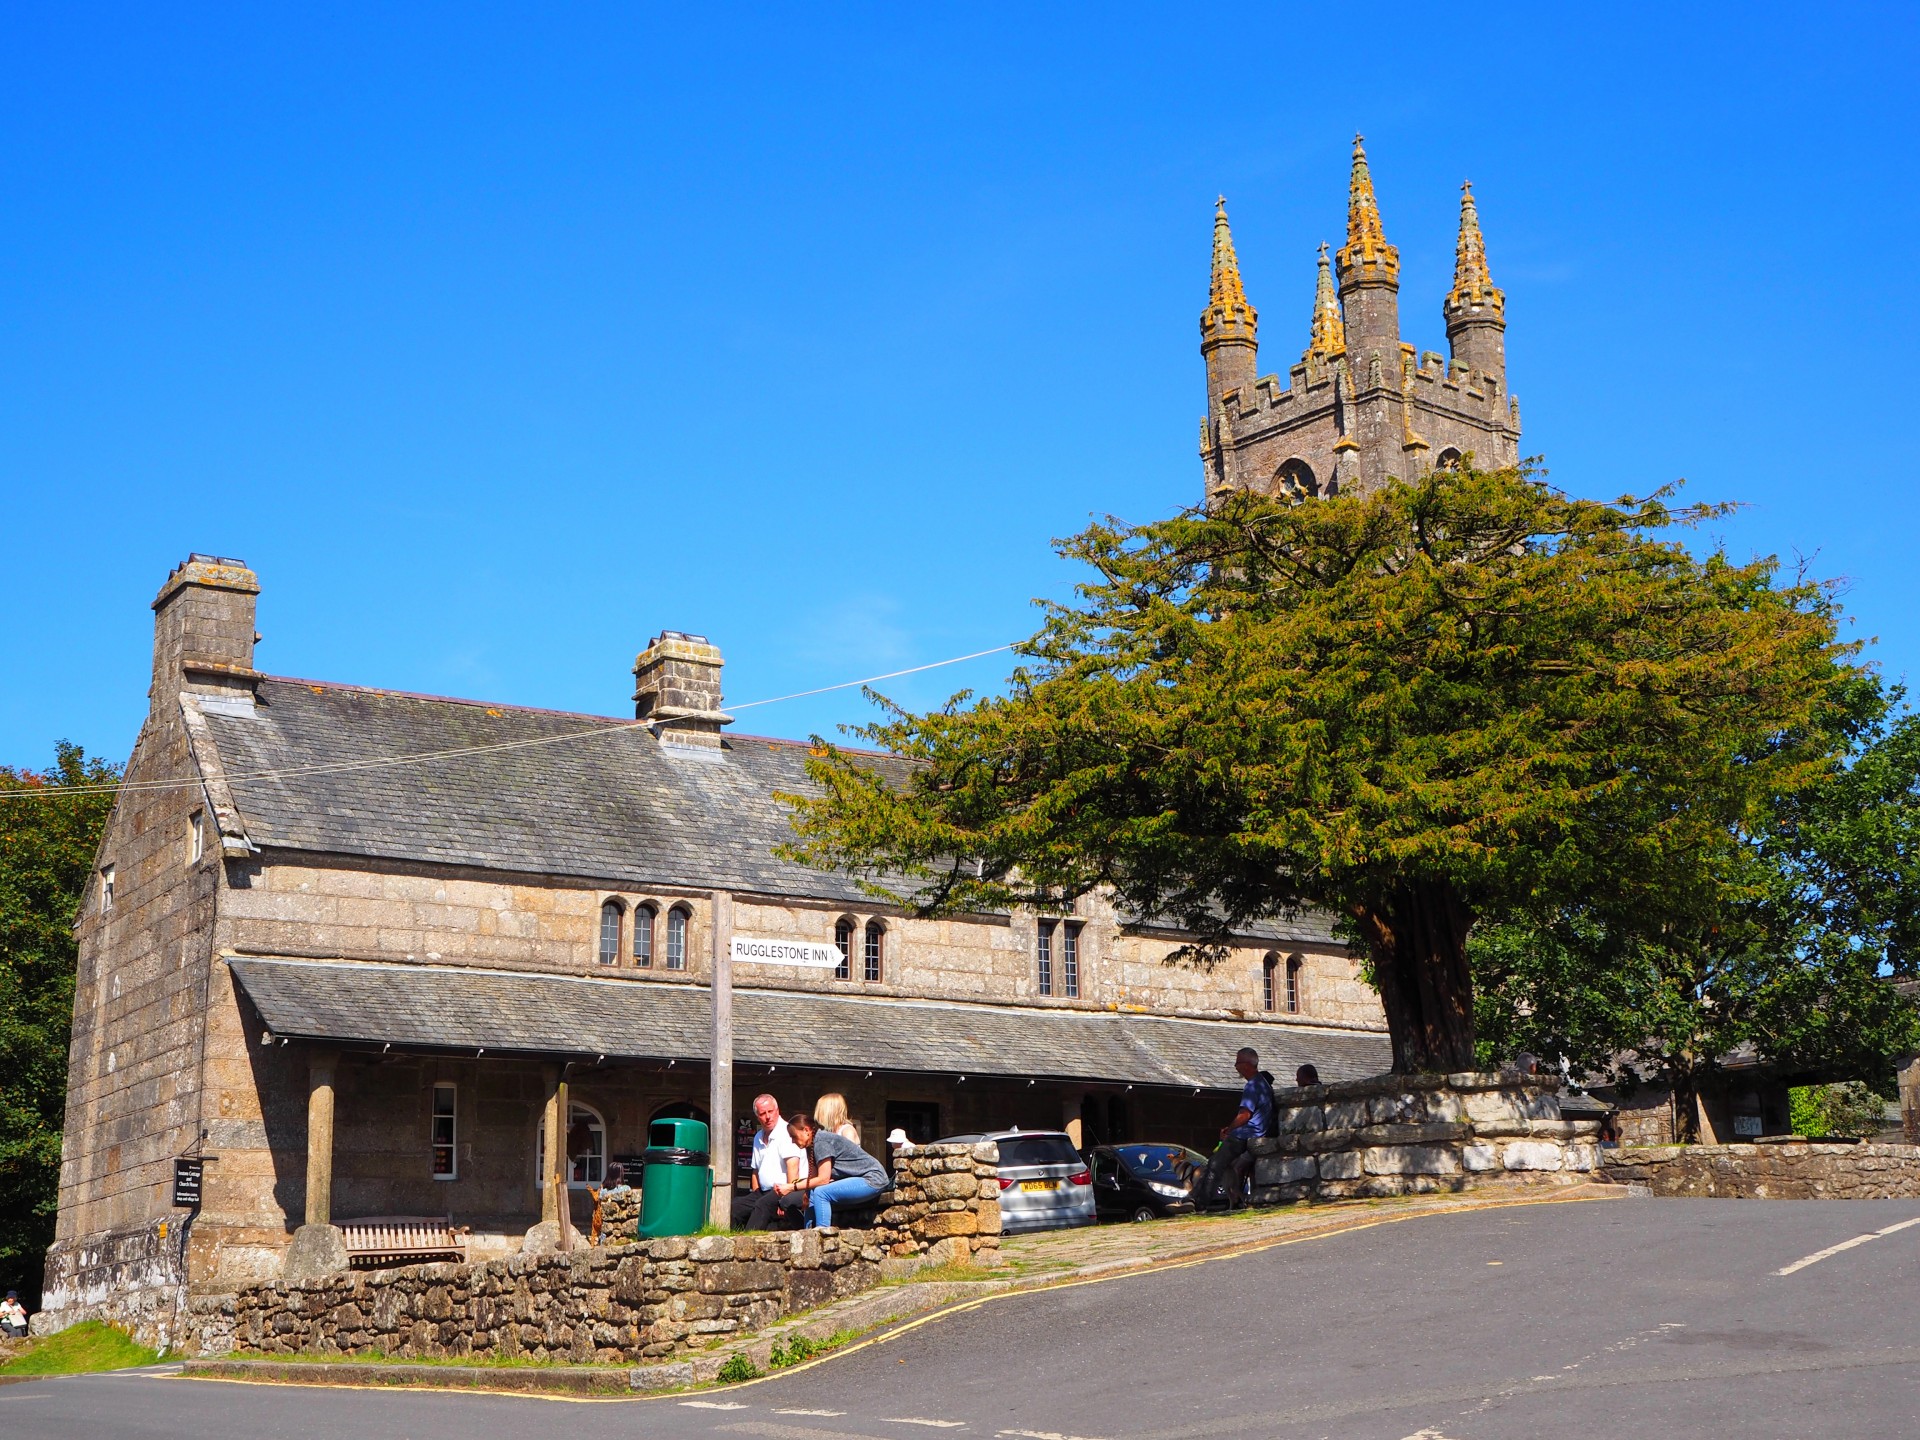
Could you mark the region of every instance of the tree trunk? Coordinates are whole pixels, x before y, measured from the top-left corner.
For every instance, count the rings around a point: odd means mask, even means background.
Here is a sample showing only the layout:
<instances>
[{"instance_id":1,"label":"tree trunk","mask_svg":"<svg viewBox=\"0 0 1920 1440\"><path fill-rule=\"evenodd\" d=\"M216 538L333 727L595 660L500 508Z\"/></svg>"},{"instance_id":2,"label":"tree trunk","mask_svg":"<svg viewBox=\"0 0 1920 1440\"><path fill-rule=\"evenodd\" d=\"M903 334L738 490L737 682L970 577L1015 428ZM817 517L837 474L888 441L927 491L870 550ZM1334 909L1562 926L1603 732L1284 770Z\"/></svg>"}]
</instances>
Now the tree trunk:
<instances>
[{"instance_id":1,"label":"tree trunk","mask_svg":"<svg viewBox=\"0 0 1920 1440\"><path fill-rule=\"evenodd\" d=\"M1453 1073L1476 1069L1472 982L1465 946L1472 918L1454 888L1445 882L1412 882L1380 895L1375 903L1356 905L1353 912L1367 941L1391 1036L1394 1073Z\"/></svg>"},{"instance_id":2,"label":"tree trunk","mask_svg":"<svg viewBox=\"0 0 1920 1440\"><path fill-rule=\"evenodd\" d=\"M1672 1070L1673 1139L1676 1144L1698 1144L1700 1139L1699 1110L1699 1080L1692 1067L1682 1063L1673 1063Z\"/></svg>"}]
</instances>

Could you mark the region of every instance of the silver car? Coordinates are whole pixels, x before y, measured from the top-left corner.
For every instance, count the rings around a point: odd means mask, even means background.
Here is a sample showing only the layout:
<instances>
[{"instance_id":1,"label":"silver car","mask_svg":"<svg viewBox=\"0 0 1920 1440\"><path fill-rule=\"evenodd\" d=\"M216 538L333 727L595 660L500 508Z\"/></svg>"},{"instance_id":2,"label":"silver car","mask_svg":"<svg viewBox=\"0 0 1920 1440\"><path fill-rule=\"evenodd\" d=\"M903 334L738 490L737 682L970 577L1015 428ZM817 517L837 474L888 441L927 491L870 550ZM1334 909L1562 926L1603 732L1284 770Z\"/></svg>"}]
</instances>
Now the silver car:
<instances>
[{"instance_id":1,"label":"silver car","mask_svg":"<svg viewBox=\"0 0 1920 1440\"><path fill-rule=\"evenodd\" d=\"M1097 1219L1090 1170L1067 1134L1059 1131L1013 1129L951 1137L941 1142L974 1144L991 1140L999 1146L1000 1203L1003 1234L1092 1225Z\"/></svg>"}]
</instances>

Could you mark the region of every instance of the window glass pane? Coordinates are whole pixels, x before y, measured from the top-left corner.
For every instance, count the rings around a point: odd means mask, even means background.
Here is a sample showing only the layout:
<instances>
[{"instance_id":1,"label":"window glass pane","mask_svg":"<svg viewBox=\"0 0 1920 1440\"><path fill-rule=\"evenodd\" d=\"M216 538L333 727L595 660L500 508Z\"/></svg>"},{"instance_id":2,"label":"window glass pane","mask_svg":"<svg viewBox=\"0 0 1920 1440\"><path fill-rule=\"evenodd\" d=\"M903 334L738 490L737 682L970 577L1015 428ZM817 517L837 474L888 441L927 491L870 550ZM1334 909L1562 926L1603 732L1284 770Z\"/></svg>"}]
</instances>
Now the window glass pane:
<instances>
[{"instance_id":1,"label":"window glass pane","mask_svg":"<svg viewBox=\"0 0 1920 1440\"><path fill-rule=\"evenodd\" d=\"M653 931L656 915L651 906L640 906L634 911L633 930L633 956L636 966L651 967L653 951Z\"/></svg>"},{"instance_id":2,"label":"window glass pane","mask_svg":"<svg viewBox=\"0 0 1920 1440\"><path fill-rule=\"evenodd\" d=\"M431 1126L432 1175L438 1179L451 1179L456 1177L456 1087L451 1084L435 1084L433 1091L433 1110Z\"/></svg>"},{"instance_id":3,"label":"window glass pane","mask_svg":"<svg viewBox=\"0 0 1920 1440\"><path fill-rule=\"evenodd\" d=\"M843 919L837 923L835 931L835 942L840 954L840 959L835 969L835 979L846 980L850 978L851 947L855 926L851 920Z\"/></svg>"},{"instance_id":4,"label":"window glass pane","mask_svg":"<svg viewBox=\"0 0 1920 1440\"><path fill-rule=\"evenodd\" d=\"M598 957L601 964L608 965L617 964L620 948L621 910L617 902L607 901L602 906Z\"/></svg>"},{"instance_id":5,"label":"window glass pane","mask_svg":"<svg viewBox=\"0 0 1920 1440\"><path fill-rule=\"evenodd\" d=\"M1063 927L1062 965L1063 995L1072 998L1079 996L1079 976L1078 945L1080 926L1076 924L1069 924Z\"/></svg>"},{"instance_id":6,"label":"window glass pane","mask_svg":"<svg viewBox=\"0 0 1920 1440\"><path fill-rule=\"evenodd\" d=\"M999 1141L1000 1165L1006 1167L1053 1165L1080 1166L1081 1158L1069 1139L1064 1136L1038 1136L1034 1137L1004 1138Z\"/></svg>"},{"instance_id":7,"label":"window glass pane","mask_svg":"<svg viewBox=\"0 0 1920 1440\"><path fill-rule=\"evenodd\" d=\"M686 935L687 919L686 912L676 909L668 913L666 968L673 970L683 970L686 965Z\"/></svg>"},{"instance_id":8,"label":"window glass pane","mask_svg":"<svg viewBox=\"0 0 1920 1440\"><path fill-rule=\"evenodd\" d=\"M864 979L869 982L878 982L882 977L882 967L884 931L878 922L869 922L865 934L864 959Z\"/></svg>"},{"instance_id":9,"label":"window glass pane","mask_svg":"<svg viewBox=\"0 0 1920 1440\"><path fill-rule=\"evenodd\" d=\"M1286 974L1286 1010L1291 1013L1297 1013L1300 1009L1301 988L1300 981L1301 961L1296 957L1288 960Z\"/></svg>"},{"instance_id":10,"label":"window glass pane","mask_svg":"<svg viewBox=\"0 0 1920 1440\"><path fill-rule=\"evenodd\" d=\"M1262 988L1262 1004L1264 1009L1270 1011L1275 1010L1275 973L1277 962L1274 957L1269 956L1263 961L1261 982Z\"/></svg>"},{"instance_id":11,"label":"window glass pane","mask_svg":"<svg viewBox=\"0 0 1920 1440\"><path fill-rule=\"evenodd\" d=\"M1044 921L1039 924L1037 934L1037 986L1039 995L1052 995L1052 951L1053 923Z\"/></svg>"}]
</instances>

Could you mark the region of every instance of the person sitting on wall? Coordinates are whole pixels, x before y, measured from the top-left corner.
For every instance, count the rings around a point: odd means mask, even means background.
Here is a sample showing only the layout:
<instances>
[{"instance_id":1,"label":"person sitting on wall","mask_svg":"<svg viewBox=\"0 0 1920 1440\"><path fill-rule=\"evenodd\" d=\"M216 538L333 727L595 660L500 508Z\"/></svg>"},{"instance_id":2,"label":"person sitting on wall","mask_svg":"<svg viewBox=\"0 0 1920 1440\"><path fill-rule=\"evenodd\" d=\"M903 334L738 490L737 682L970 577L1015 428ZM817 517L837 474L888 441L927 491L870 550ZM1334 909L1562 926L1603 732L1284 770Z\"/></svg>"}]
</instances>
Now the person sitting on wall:
<instances>
[{"instance_id":1,"label":"person sitting on wall","mask_svg":"<svg viewBox=\"0 0 1920 1440\"><path fill-rule=\"evenodd\" d=\"M893 1184L884 1167L858 1144L832 1131L818 1128L810 1117L800 1114L787 1123L794 1143L808 1153L812 1160L812 1174L798 1185L811 1201L810 1227L824 1228L831 1225L834 1205L851 1206L862 1204Z\"/></svg>"},{"instance_id":2,"label":"person sitting on wall","mask_svg":"<svg viewBox=\"0 0 1920 1440\"><path fill-rule=\"evenodd\" d=\"M798 1184L810 1175L805 1150L796 1144L782 1118L777 1100L768 1093L756 1097L751 1108L760 1128L754 1134L751 1155L753 1189L734 1198L731 1218L734 1229L761 1230L771 1229L778 1213L784 1210L798 1216L807 1201Z\"/></svg>"},{"instance_id":3,"label":"person sitting on wall","mask_svg":"<svg viewBox=\"0 0 1920 1440\"><path fill-rule=\"evenodd\" d=\"M836 1134L850 1141L857 1146L862 1142L859 1129L850 1119L846 1100L842 1094L828 1091L817 1098L812 1114L818 1128Z\"/></svg>"},{"instance_id":4,"label":"person sitting on wall","mask_svg":"<svg viewBox=\"0 0 1920 1440\"><path fill-rule=\"evenodd\" d=\"M1244 1081L1240 1104L1232 1120L1220 1131L1221 1141L1194 1193L1196 1207L1232 1207L1240 1204L1244 1167L1250 1161L1249 1146L1253 1140L1271 1134L1274 1115L1273 1077L1259 1069L1257 1052L1249 1046L1236 1052L1235 1069Z\"/></svg>"},{"instance_id":5,"label":"person sitting on wall","mask_svg":"<svg viewBox=\"0 0 1920 1440\"><path fill-rule=\"evenodd\" d=\"M10 1338L25 1338L28 1333L28 1316L18 1297L18 1291L8 1290L4 1302L0 1302L0 1334Z\"/></svg>"},{"instance_id":6,"label":"person sitting on wall","mask_svg":"<svg viewBox=\"0 0 1920 1440\"><path fill-rule=\"evenodd\" d=\"M1311 1063L1306 1063L1299 1066L1296 1073L1296 1087L1305 1088L1322 1084L1316 1066Z\"/></svg>"}]
</instances>

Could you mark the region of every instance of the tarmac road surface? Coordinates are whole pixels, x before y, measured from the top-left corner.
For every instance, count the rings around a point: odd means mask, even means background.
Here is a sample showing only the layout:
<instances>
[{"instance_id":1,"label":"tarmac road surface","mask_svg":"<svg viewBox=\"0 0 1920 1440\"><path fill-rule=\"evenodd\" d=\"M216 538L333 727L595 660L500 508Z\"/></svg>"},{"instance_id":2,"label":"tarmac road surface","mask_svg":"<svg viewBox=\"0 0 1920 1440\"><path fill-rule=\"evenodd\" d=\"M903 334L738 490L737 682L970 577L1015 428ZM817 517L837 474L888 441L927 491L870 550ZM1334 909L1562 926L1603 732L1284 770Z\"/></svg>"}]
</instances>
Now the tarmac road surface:
<instances>
[{"instance_id":1,"label":"tarmac road surface","mask_svg":"<svg viewBox=\"0 0 1920 1440\"><path fill-rule=\"evenodd\" d=\"M673 1440L1141 1440L1517 1440L1580 1435L1913 1440L1920 1432L1920 1339L1911 1322L1920 1285L1920 1202L1618 1200L1431 1215L1200 1264L1002 1299L934 1318L810 1367L699 1396L600 1401L217 1383L135 1372L0 1386L0 1436L87 1440L105 1436L245 1440L308 1436L480 1440L511 1436L656 1437Z\"/></svg>"}]
</instances>

